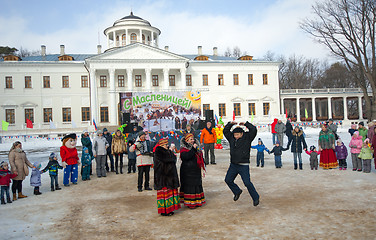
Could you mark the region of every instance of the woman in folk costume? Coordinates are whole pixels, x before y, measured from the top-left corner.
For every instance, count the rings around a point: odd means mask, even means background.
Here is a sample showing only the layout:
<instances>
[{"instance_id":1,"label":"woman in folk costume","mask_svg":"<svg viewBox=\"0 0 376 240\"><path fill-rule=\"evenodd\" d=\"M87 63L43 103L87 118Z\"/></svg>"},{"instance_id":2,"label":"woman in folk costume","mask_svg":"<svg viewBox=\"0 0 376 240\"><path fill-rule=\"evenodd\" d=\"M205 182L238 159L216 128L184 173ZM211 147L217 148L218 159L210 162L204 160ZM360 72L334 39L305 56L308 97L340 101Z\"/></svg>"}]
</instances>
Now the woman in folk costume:
<instances>
[{"instance_id":1,"label":"woman in folk costume","mask_svg":"<svg viewBox=\"0 0 376 240\"><path fill-rule=\"evenodd\" d=\"M319 151L321 151L320 158L320 162L319 166L325 169L337 168L338 164L336 156L334 151L335 147L335 137L334 133L330 130L326 124L322 124L321 127L322 129L319 134L319 138L318 143L319 147Z\"/></svg>"},{"instance_id":2,"label":"woman in folk costume","mask_svg":"<svg viewBox=\"0 0 376 240\"><path fill-rule=\"evenodd\" d=\"M204 170L205 172L205 165L203 159L202 152L198 149L200 149L199 141L194 138L193 134L188 134L181 139L180 157L182 162L180 170L180 180L181 184L180 191L180 198L182 203L192 209L202 206L205 202L205 198L202 185L202 180L201 171Z\"/></svg>"},{"instance_id":3,"label":"woman in folk costume","mask_svg":"<svg viewBox=\"0 0 376 240\"><path fill-rule=\"evenodd\" d=\"M173 151L169 149L168 144L168 139L162 137L158 143L154 153L154 165L155 185L157 192L157 199L158 213L164 216L170 216L174 214L174 210L181 208L180 204L179 191L178 193L179 182L176 165L176 156Z\"/></svg>"}]
</instances>

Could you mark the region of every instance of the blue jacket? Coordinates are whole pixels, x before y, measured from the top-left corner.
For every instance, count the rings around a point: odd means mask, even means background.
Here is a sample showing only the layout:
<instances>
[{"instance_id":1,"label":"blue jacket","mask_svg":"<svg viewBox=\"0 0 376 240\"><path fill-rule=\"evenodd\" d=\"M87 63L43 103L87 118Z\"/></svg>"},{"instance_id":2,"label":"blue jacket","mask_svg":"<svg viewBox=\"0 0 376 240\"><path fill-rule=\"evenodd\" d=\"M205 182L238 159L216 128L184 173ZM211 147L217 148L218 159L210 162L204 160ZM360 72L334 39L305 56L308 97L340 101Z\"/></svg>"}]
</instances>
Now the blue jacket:
<instances>
[{"instance_id":1,"label":"blue jacket","mask_svg":"<svg viewBox=\"0 0 376 240\"><path fill-rule=\"evenodd\" d=\"M261 152L265 151L269 153L269 151L267 147L263 144L260 145L258 144L254 146L251 146L252 149L256 149L258 151L256 152Z\"/></svg>"},{"instance_id":2,"label":"blue jacket","mask_svg":"<svg viewBox=\"0 0 376 240\"><path fill-rule=\"evenodd\" d=\"M85 153L83 150L81 160L82 166L87 166L91 165L91 161L92 161L91 157L89 153Z\"/></svg>"},{"instance_id":3,"label":"blue jacket","mask_svg":"<svg viewBox=\"0 0 376 240\"><path fill-rule=\"evenodd\" d=\"M128 158L129 159L134 159L135 161L136 157L136 152L134 151L135 152L130 152L129 150L129 146L127 146Z\"/></svg>"},{"instance_id":4,"label":"blue jacket","mask_svg":"<svg viewBox=\"0 0 376 240\"><path fill-rule=\"evenodd\" d=\"M49 175L52 176L57 176L58 174L58 169L63 169L63 167L59 165L58 161L56 160L50 159L50 161L49 161L47 166L41 171L43 173L49 171Z\"/></svg>"}]
</instances>

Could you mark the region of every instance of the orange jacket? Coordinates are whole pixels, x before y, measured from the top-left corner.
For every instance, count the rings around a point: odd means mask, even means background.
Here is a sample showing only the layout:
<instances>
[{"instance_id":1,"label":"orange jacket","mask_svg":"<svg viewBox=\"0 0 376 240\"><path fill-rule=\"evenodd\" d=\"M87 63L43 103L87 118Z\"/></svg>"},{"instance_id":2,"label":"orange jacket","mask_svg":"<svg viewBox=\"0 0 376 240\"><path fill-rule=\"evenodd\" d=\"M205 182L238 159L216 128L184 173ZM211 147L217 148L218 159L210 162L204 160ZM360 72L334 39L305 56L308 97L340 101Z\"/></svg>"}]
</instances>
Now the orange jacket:
<instances>
[{"instance_id":1,"label":"orange jacket","mask_svg":"<svg viewBox=\"0 0 376 240\"><path fill-rule=\"evenodd\" d=\"M217 138L214 128L212 130L213 135L212 133L211 135L205 127L201 132L200 142L203 143L207 143L205 144L211 143L215 143L217 142Z\"/></svg>"}]
</instances>

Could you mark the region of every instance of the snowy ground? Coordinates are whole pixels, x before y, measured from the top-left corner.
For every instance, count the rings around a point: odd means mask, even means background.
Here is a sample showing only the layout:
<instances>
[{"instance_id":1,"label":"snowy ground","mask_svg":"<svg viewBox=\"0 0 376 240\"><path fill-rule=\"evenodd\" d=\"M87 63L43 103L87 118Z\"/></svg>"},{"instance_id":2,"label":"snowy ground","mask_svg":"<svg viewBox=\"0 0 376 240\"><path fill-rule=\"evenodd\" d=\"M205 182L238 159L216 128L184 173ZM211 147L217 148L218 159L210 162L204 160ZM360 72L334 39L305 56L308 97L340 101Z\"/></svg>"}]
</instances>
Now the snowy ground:
<instances>
[{"instance_id":1,"label":"snowy ground","mask_svg":"<svg viewBox=\"0 0 376 240\"><path fill-rule=\"evenodd\" d=\"M28 177L24 182L24 192L29 198L18 200L11 204L1 205L1 214L0 223L3 228L2 239L152 239L308 239L375 239L376 207L375 169L369 174L350 171L324 170L311 171L308 167L310 158L303 153L304 170L293 170L293 161L291 152L283 152L283 169L275 169L273 157L266 154L265 168L255 168L255 151L251 151L251 178L261 197L259 207L253 207L251 200L239 176L237 182L244 192L237 202L233 202L231 193L223 180L229 163L229 150L216 150L217 166L209 165L206 176L203 181L207 204L202 208L191 210L184 207L171 217L162 217L157 214L156 203L156 191L138 193L136 188L137 174L118 174L110 173L107 178L98 179L94 177L88 182L80 181L78 185L53 192L49 192L49 176L45 173L42 178L41 196L33 196ZM40 161L44 167L47 163L49 152L59 150L61 141L31 140L22 144L31 162ZM305 128L308 146L317 145L318 128ZM11 143L2 143L0 147L0 160L6 160ZM268 147L272 147L270 133L264 132L258 134ZM347 146L351 138L346 129L339 129L339 134ZM351 159L347 158L349 169L351 169ZM60 172L60 184L62 181L62 172Z\"/></svg>"}]
</instances>

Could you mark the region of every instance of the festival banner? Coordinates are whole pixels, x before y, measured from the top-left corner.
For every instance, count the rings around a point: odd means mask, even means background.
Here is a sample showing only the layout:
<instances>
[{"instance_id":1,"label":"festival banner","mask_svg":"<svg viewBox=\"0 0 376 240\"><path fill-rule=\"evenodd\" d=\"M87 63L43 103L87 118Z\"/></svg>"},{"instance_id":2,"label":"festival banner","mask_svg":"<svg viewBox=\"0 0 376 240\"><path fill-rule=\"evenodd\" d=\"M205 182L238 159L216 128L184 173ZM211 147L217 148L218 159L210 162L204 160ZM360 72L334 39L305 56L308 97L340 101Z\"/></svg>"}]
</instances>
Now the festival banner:
<instances>
[{"instance_id":1,"label":"festival banner","mask_svg":"<svg viewBox=\"0 0 376 240\"><path fill-rule=\"evenodd\" d=\"M121 111L124 112L130 113L131 122L136 122L144 128L150 131L157 131L179 130L184 129L188 123L192 125L200 119L201 115L201 93L198 91L172 91L170 92L130 92L120 93L120 101Z\"/></svg>"}]
</instances>

